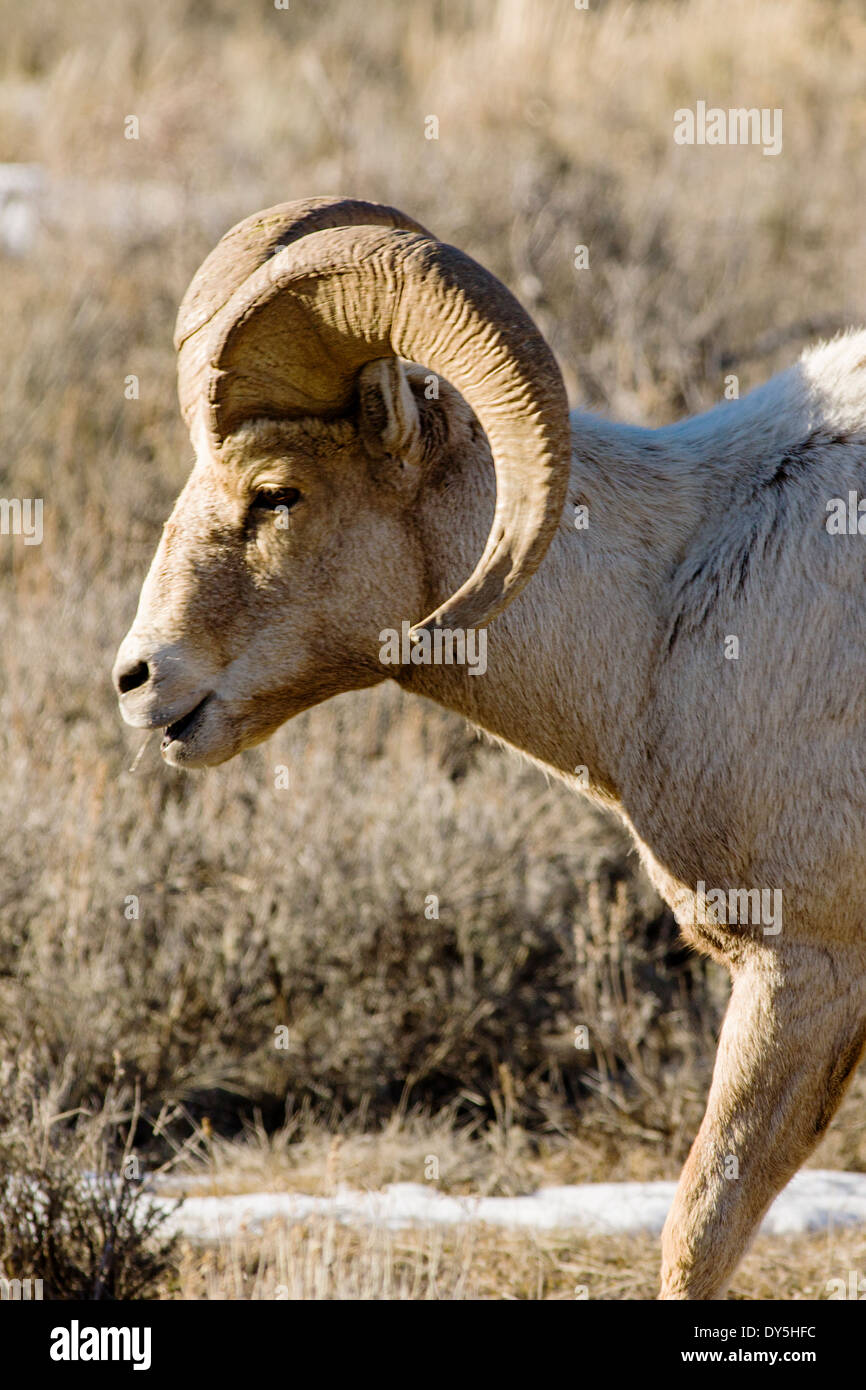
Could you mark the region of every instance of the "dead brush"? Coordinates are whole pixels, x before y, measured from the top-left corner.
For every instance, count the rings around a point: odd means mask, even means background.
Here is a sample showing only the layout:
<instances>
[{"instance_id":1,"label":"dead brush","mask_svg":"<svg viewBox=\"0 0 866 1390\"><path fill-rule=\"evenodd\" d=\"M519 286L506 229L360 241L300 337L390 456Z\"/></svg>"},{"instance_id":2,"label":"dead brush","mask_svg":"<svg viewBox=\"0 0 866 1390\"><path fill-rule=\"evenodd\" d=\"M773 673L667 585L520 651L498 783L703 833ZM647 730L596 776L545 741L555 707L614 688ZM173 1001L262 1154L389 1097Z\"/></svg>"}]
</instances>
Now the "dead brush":
<instances>
[{"instance_id":1,"label":"dead brush","mask_svg":"<svg viewBox=\"0 0 866 1390\"><path fill-rule=\"evenodd\" d=\"M140 1162L132 1147L139 1120L137 1100L115 1082L96 1107L63 1111L62 1101L67 1075L46 1087L34 1073L31 1059L25 1058L15 1067L6 1062L0 1066L0 1274L4 1279L41 1279L44 1298L55 1300L112 1300L145 1298L172 1281L177 1241L163 1231L172 1209L153 1201L149 1182L140 1176Z\"/></svg>"}]
</instances>

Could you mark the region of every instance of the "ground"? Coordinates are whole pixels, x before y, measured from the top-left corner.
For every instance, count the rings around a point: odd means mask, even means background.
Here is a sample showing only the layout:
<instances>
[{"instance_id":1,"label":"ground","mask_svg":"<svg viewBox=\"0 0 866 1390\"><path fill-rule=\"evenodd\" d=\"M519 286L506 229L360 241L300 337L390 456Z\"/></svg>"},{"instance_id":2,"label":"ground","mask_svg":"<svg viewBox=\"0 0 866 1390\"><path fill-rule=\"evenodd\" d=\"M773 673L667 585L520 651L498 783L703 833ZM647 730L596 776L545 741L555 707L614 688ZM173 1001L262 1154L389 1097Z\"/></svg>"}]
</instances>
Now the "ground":
<instances>
[{"instance_id":1,"label":"ground","mask_svg":"<svg viewBox=\"0 0 866 1390\"><path fill-rule=\"evenodd\" d=\"M108 675L159 533L192 459L175 400L172 323L188 279L225 228L256 209L296 197L337 192L396 204L485 263L518 293L559 356L572 404L638 423L662 424L746 390L793 360L811 338L863 320L866 14L854 0L659 0L652 4L445 0L429 5L240 6L225 0L69 0L46 23L43 8L0 0L0 160L29 168L0 184L4 386L0 431L0 494L44 501L42 544L0 534L0 752L5 776L0 821L0 1152L13 1174L75 1126L95 1125L118 1172L125 1135L148 1168L187 1144L189 1162L212 1174L216 1150L228 1188L275 1181L318 1191L334 1174L363 1186L422 1178L425 1155L438 1155L443 1184L467 1190L514 1193L552 1182L676 1176L700 1118L728 984L723 974L685 949L619 828L540 774L445 716L386 689L336 701L288 725L266 745L200 777L173 773L141 739L120 723ZM650 1296L655 1290L656 1241L593 1242L479 1232L433 1244L311 1228L168 1265L157 1286L166 1297L291 1284L306 1291L506 1296ZM799 1298L865 1261L862 1240L844 1236L758 1242L736 1277L733 1296ZM678 146L673 113L698 101L783 109L783 150ZM866 1171L866 1080L862 1071L813 1162Z\"/></svg>"}]
</instances>

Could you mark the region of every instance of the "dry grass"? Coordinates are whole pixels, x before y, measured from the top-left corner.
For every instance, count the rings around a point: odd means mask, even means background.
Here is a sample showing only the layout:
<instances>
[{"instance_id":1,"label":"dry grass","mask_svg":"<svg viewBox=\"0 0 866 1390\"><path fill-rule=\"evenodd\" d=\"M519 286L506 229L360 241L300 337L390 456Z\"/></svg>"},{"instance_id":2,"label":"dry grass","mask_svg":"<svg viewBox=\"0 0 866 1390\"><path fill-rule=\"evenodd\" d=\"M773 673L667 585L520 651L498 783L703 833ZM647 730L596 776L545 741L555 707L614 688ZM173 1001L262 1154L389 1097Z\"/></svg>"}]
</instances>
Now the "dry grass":
<instances>
[{"instance_id":1,"label":"dry grass","mask_svg":"<svg viewBox=\"0 0 866 1390\"><path fill-rule=\"evenodd\" d=\"M290 1124L270 1133L261 1126L250 1126L241 1138L227 1139L195 1129L195 1142L188 1141L186 1161L173 1167L168 1192L225 1195L259 1191L296 1191L316 1195L332 1194L340 1184L371 1191L392 1183L425 1181L430 1161L435 1160L439 1192L507 1196L530 1193L542 1186L596 1181L641 1180L676 1177L678 1166L663 1143L628 1143L622 1133L609 1140L577 1131L541 1133L514 1123L503 1110L495 1120L461 1124L451 1107L444 1107L431 1116L420 1113L396 1114L380 1126L361 1130L354 1114L337 1126Z\"/></svg>"},{"instance_id":2,"label":"dry grass","mask_svg":"<svg viewBox=\"0 0 866 1390\"><path fill-rule=\"evenodd\" d=\"M279 1227L260 1238L235 1238L207 1248L183 1246L176 1281L165 1288L165 1296L198 1299L554 1299L630 1300L655 1298L658 1292L658 1242L651 1237L607 1237L603 1240L552 1233L507 1231L481 1226L444 1230L433 1228L396 1232L368 1227L347 1227L324 1219ZM829 1279L848 1280L851 1269L861 1274L866 1260L866 1237L843 1231L815 1236L758 1238L737 1272L728 1297L751 1300L827 1299Z\"/></svg>"},{"instance_id":3,"label":"dry grass","mask_svg":"<svg viewBox=\"0 0 866 1390\"><path fill-rule=\"evenodd\" d=\"M120 1072L140 1086L146 1114L180 1102L210 1173L315 1188L335 1135L347 1178L372 1183L414 1176L421 1150L438 1144L453 1186L505 1192L577 1177L673 1175L699 1119L727 983L717 970L688 956L616 827L515 759L478 741L455 721L385 690L334 702L288 725L266 746L204 776L185 778L161 767L153 747L130 775L138 743L117 717L108 674L162 522L190 461L174 397L171 331L176 305L198 260L231 221L277 200L335 191L394 202L483 260L517 290L560 354L575 403L654 424L720 400L727 370L747 389L792 356L817 327L862 321L866 14L853 0L664 0L651 4L445 0L429 5L238 6L226 0L69 0L47 25L41 7L0 0L0 159L41 164L48 188L27 256L3 259L0 495L45 498L45 542L37 547L0 537L0 747L5 789L0 818L0 1057L30 1049L40 1086L66 1066L62 1106L92 1103ZM755 149L682 150L671 139L674 109L697 100L784 108L784 154L771 160ZM862 1077L815 1161L866 1168ZM592 1051L573 1049L574 1024L589 1024ZM573 270L575 244L590 246L590 271ZM291 790L275 790L274 765L291 768ZM532 1254L516 1289L538 1288ZM126 115L139 115L140 140L122 138ZM124 398L127 374L139 376L140 399ZM428 114L439 116L439 140L423 138ZM439 897L439 920L424 917L429 893Z\"/></svg>"}]
</instances>

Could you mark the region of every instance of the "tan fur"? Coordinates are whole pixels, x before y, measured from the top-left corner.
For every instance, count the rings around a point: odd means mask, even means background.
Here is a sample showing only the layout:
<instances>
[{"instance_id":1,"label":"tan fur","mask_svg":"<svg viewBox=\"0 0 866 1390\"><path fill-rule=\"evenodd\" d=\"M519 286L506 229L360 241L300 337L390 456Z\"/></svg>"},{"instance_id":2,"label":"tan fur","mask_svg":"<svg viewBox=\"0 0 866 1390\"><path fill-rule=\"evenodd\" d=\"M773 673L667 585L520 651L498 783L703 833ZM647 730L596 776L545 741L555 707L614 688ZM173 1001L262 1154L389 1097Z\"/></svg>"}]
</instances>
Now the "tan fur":
<instances>
[{"instance_id":1,"label":"tan fur","mask_svg":"<svg viewBox=\"0 0 866 1390\"><path fill-rule=\"evenodd\" d=\"M392 360L362 368L358 408L340 421L252 421L216 449L197 428L198 461L167 525L115 670L125 719L141 728L168 724L210 696L189 730L164 748L167 761L190 768L224 761L317 701L388 678L461 714L577 786L586 767L589 792L630 826L650 874L694 946L728 965L734 982L705 1117L685 1167L663 1238L662 1297L718 1298L772 1199L810 1153L830 1121L866 1043L866 944L863 849L866 821L866 537L827 534L826 501L866 487L866 336L859 333L819 350L751 396L676 427L646 432L576 415L569 500L548 554L528 587L488 629L487 674L472 677L464 666L381 666L379 632L416 619L449 596L473 568L489 531L496 490L488 445L466 404L443 382L439 401L424 399L425 373L411 368L409 394ZM698 882L713 888L782 890L784 917L778 935L758 925L695 920ZM303 496L280 531L271 513L250 514L250 502L262 486L297 487ZM589 529L573 526L573 505L589 506ZM739 659L725 659L725 638L739 637Z\"/></svg>"}]
</instances>

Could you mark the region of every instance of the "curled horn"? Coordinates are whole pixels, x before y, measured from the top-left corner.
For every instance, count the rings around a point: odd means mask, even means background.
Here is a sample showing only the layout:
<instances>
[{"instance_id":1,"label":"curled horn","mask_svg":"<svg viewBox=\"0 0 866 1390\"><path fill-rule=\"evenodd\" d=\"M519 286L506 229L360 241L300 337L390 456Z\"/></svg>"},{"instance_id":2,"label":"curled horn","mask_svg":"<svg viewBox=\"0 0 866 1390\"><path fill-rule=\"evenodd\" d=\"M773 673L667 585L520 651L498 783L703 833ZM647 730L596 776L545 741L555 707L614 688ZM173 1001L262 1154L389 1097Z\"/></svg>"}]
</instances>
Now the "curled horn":
<instances>
[{"instance_id":1,"label":"curled horn","mask_svg":"<svg viewBox=\"0 0 866 1390\"><path fill-rule=\"evenodd\" d=\"M264 212L233 229L203 265L184 300L178 319L180 396L187 419L203 407L203 423L216 444L253 416L341 415L351 406L358 369L369 361L392 354L417 362L447 379L462 393L487 433L496 471L497 499L491 531L476 569L456 593L412 630L438 625L464 629L487 624L520 592L544 557L563 510L569 473L570 436L566 393L556 361L531 319L500 281L464 253L438 240L394 209L346 200L317 200Z\"/></svg>"}]
</instances>

